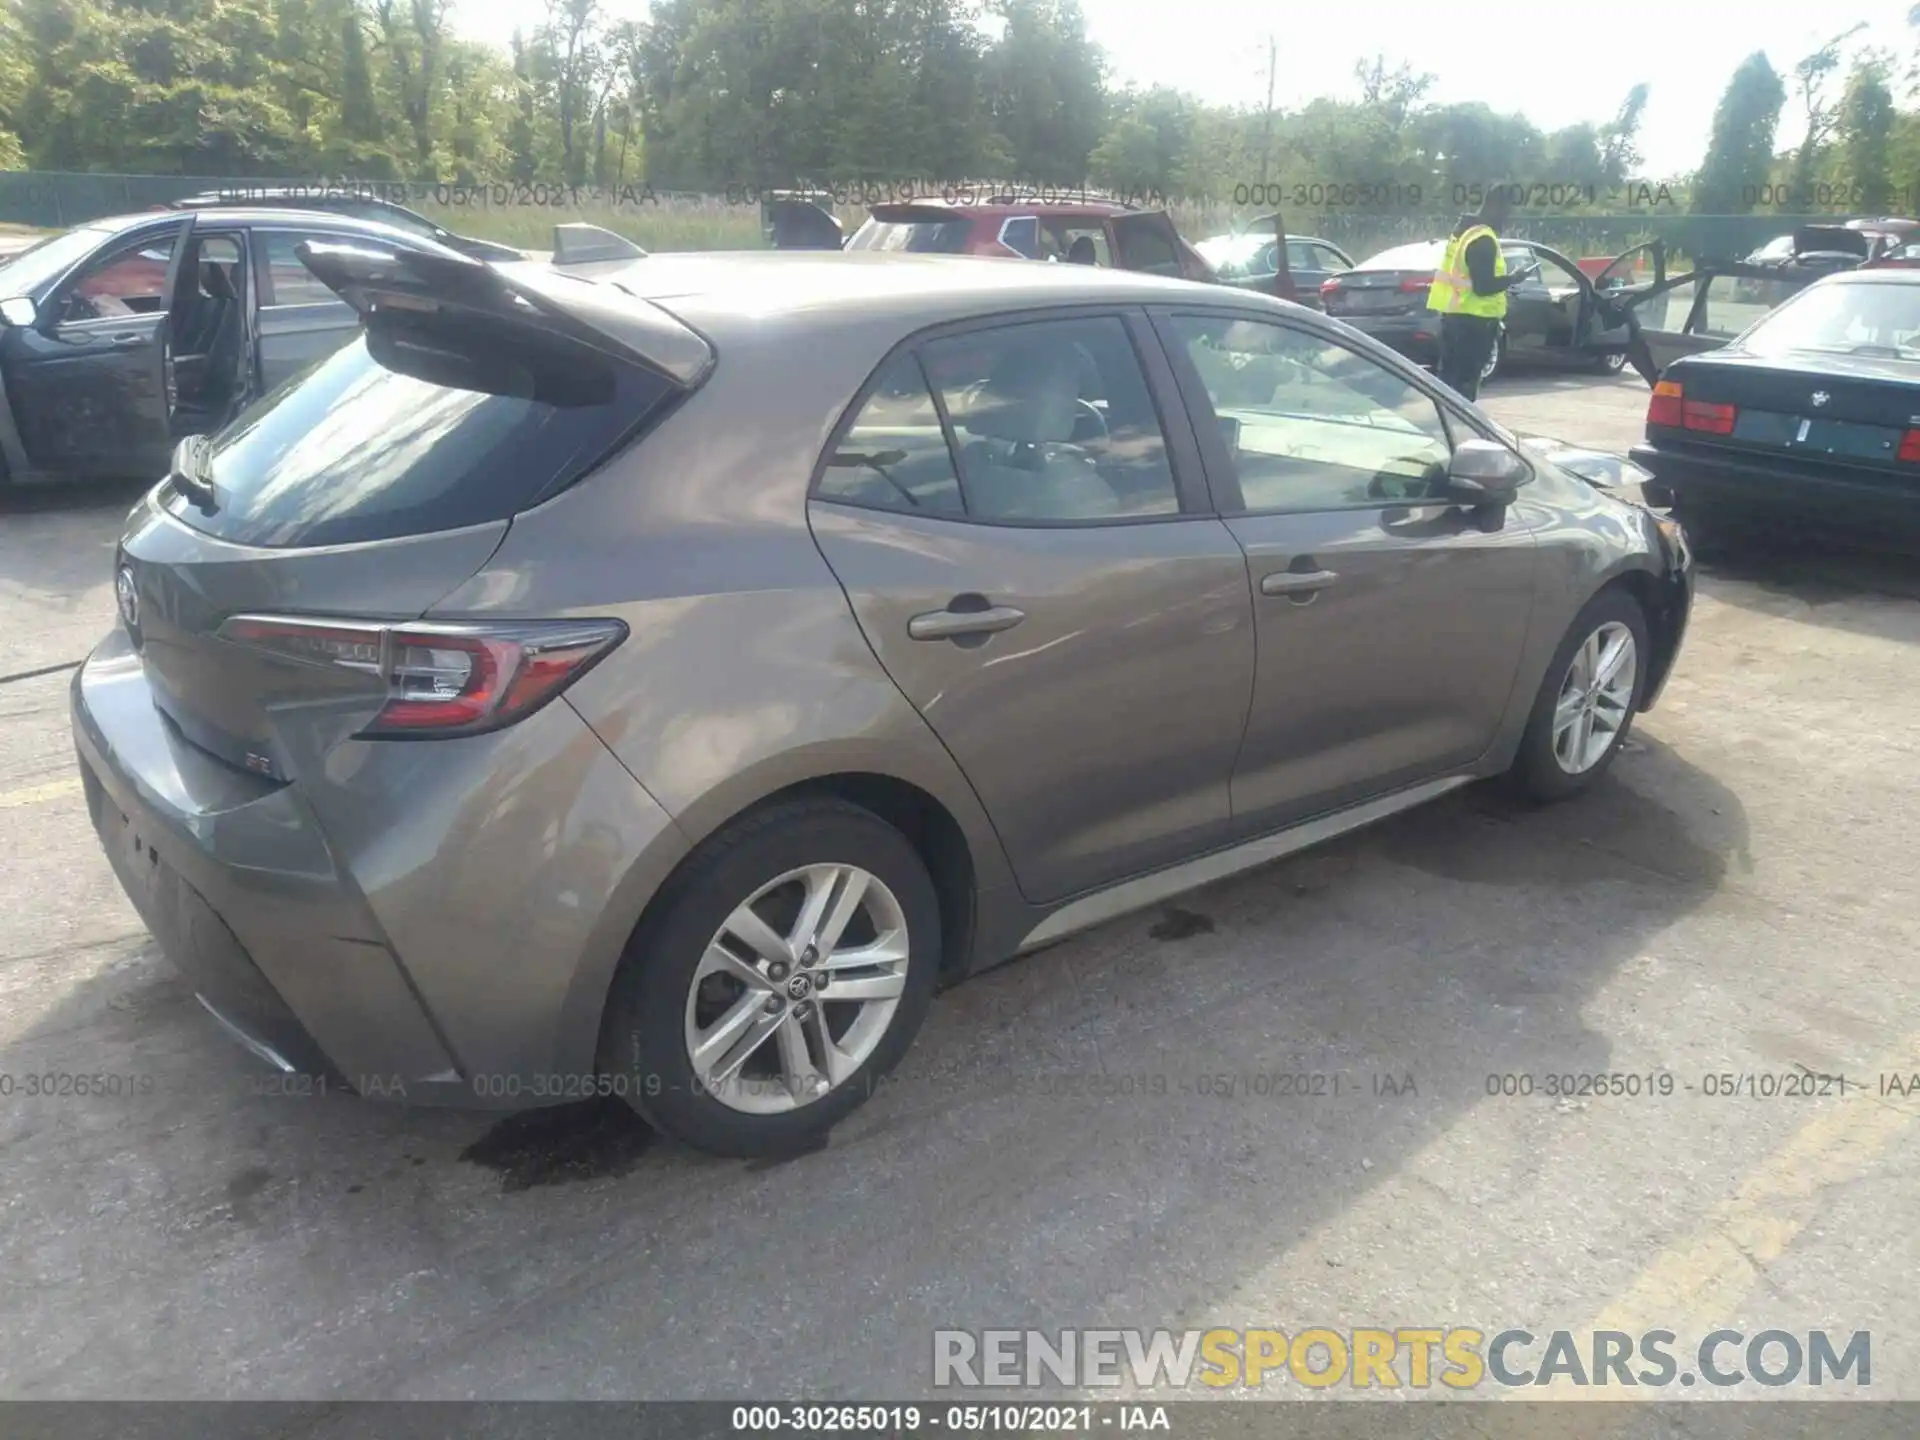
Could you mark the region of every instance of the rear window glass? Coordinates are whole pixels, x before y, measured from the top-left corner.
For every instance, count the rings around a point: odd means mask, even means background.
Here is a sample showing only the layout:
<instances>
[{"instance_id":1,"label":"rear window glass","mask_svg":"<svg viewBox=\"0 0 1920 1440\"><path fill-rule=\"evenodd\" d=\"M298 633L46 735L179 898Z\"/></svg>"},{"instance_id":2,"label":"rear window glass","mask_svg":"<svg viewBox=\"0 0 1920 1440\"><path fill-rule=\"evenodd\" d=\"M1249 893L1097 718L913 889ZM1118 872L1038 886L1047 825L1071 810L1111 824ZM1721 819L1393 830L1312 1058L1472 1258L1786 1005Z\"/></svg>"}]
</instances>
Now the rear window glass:
<instances>
[{"instance_id":1,"label":"rear window glass","mask_svg":"<svg viewBox=\"0 0 1920 1440\"><path fill-rule=\"evenodd\" d=\"M968 219L933 222L885 222L869 219L855 234L846 246L850 250L906 251L925 253L964 253L972 229L972 221Z\"/></svg>"},{"instance_id":2,"label":"rear window glass","mask_svg":"<svg viewBox=\"0 0 1920 1440\"><path fill-rule=\"evenodd\" d=\"M389 539L505 519L576 480L637 430L675 389L667 379L522 327L485 319L441 320L430 327L381 322L263 398L217 437L210 457L217 502L212 514L176 495L168 506L185 523L233 542L264 547L318 546Z\"/></svg>"}]
</instances>

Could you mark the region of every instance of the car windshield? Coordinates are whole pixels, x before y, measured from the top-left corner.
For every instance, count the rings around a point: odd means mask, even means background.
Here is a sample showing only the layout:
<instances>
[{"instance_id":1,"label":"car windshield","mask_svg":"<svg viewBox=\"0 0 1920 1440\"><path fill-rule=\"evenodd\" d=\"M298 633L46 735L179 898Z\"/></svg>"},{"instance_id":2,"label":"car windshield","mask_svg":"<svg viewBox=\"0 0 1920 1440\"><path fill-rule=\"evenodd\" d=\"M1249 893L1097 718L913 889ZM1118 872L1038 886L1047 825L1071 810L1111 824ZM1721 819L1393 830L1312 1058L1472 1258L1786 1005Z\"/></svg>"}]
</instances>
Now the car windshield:
<instances>
[{"instance_id":1,"label":"car windshield","mask_svg":"<svg viewBox=\"0 0 1920 1440\"><path fill-rule=\"evenodd\" d=\"M1376 254L1357 268L1368 270L1427 270L1437 268L1446 247L1442 241L1427 241L1398 246Z\"/></svg>"},{"instance_id":2,"label":"car windshield","mask_svg":"<svg viewBox=\"0 0 1920 1440\"><path fill-rule=\"evenodd\" d=\"M1740 348L1754 355L1772 356L1794 351L1873 354L1920 361L1920 285L1852 282L1813 285L1760 320L1740 341Z\"/></svg>"},{"instance_id":3,"label":"car windshield","mask_svg":"<svg viewBox=\"0 0 1920 1440\"><path fill-rule=\"evenodd\" d=\"M91 254L115 233L109 228L85 226L48 238L20 252L0 269L0 294L25 297Z\"/></svg>"},{"instance_id":4,"label":"car windshield","mask_svg":"<svg viewBox=\"0 0 1920 1440\"><path fill-rule=\"evenodd\" d=\"M870 219L864 223L847 244L848 250L904 251L926 253L963 253L972 227L971 220L963 218L943 221L886 222Z\"/></svg>"}]
</instances>

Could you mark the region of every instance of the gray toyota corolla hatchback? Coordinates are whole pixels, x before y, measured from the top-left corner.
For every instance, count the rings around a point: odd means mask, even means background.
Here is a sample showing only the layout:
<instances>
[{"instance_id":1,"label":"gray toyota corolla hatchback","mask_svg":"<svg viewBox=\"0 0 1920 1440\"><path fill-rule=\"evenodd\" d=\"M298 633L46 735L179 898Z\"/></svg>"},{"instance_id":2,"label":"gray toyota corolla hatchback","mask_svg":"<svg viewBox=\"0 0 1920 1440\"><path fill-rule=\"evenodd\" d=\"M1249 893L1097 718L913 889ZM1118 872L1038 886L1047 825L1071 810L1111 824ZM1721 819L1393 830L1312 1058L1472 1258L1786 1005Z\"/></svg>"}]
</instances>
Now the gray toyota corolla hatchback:
<instances>
[{"instance_id":1,"label":"gray toyota corolla hatchback","mask_svg":"<svg viewBox=\"0 0 1920 1440\"><path fill-rule=\"evenodd\" d=\"M385 1097L499 1109L618 1094L661 1129L720 1154L777 1154L815 1142L901 1060L940 985L1047 941L1498 774L1540 800L1571 796L1601 775L1673 666L1692 600L1691 563L1677 528L1541 459L1424 373L1342 324L1253 293L1086 267L902 254L653 255L569 236L551 266L312 242L302 260L366 318L362 334L208 441L190 442L131 517L116 561L120 622L73 681L74 728L90 811L124 887L217 1021L266 1062Z\"/></svg>"}]
</instances>

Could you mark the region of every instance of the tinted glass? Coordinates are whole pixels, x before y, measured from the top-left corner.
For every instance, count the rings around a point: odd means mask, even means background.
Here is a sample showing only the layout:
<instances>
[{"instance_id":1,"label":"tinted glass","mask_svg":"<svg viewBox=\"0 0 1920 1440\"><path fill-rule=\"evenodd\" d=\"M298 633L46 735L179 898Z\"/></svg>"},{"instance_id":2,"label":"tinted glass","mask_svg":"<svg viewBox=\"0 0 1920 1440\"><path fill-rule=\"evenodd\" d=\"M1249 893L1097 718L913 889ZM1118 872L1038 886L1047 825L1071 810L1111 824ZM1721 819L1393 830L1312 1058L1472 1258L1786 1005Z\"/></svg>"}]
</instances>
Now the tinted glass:
<instances>
[{"instance_id":1,"label":"tinted glass","mask_svg":"<svg viewBox=\"0 0 1920 1440\"><path fill-rule=\"evenodd\" d=\"M1742 341L1742 348L1758 355L1777 355L1797 350L1878 354L1892 358L1920 360L1920 286L1895 283L1830 283L1813 286L1768 315L1754 314L1759 323ZM1709 308L1715 297L1709 290Z\"/></svg>"},{"instance_id":2,"label":"tinted glass","mask_svg":"<svg viewBox=\"0 0 1920 1440\"><path fill-rule=\"evenodd\" d=\"M316 304L338 300L334 292L312 274L295 253L297 246L306 240L328 238L317 235L286 231L263 231L260 235L265 254L272 305L277 306Z\"/></svg>"},{"instance_id":3,"label":"tinted glass","mask_svg":"<svg viewBox=\"0 0 1920 1440\"><path fill-rule=\"evenodd\" d=\"M1116 225L1115 233L1126 268L1175 276L1181 273L1181 257L1176 245L1170 223L1163 225L1154 221L1134 220Z\"/></svg>"},{"instance_id":4,"label":"tinted glass","mask_svg":"<svg viewBox=\"0 0 1920 1440\"><path fill-rule=\"evenodd\" d=\"M82 227L46 239L24 249L0 266L0 294L9 297L27 295L84 259L110 240L112 231Z\"/></svg>"},{"instance_id":5,"label":"tinted glass","mask_svg":"<svg viewBox=\"0 0 1920 1440\"><path fill-rule=\"evenodd\" d=\"M908 354L895 357L884 369L846 436L833 449L818 487L819 497L879 508L934 514L963 514L965 509L959 481L935 404L916 358Z\"/></svg>"},{"instance_id":6,"label":"tinted glass","mask_svg":"<svg viewBox=\"0 0 1920 1440\"><path fill-rule=\"evenodd\" d=\"M997 521L1095 521L1178 512L1179 506L1164 439L1139 362L1124 325L1115 317L1029 324L984 330L927 344L921 358L957 430L961 476L969 515Z\"/></svg>"},{"instance_id":7,"label":"tinted glass","mask_svg":"<svg viewBox=\"0 0 1920 1440\"><path fill-rule=\"evenodd\" d=\"M1245 509L1258 512L1319 510L1379 504L1431 495L1452 456L1448 433L1434 402L1422 391L1370 359L1306 333L1258 321L1184 315L1174 325L1211 401L1240 483Z\"/></svg>"},{"instance_id":8,"label":"tinted glass","mask_svg":"<svg viewBox=\"0 0 1920 1440\"><path fill-rule=\"evenodd\" d=\"M670 392L669 381L527 330L494 321L446 322L428 329L385 323L369 330L254 405L217 438L211 462L218 507L210 515L178 497L169 504L180 520L226 539L258 546L312 546L384 539L501 520L581 476L633 431Z\"/></svg>"},{"instance_id":9,"label":"tinted glass","mask_svg":"<svg viewBox=\"0 0 1920 1440\"><path fill-rule=\"evenodd\" d=\"M157 240L104 255L76 276L65 288L57 307L61 324L92 319L123 319L131 315L154 314L165 308L170 264L178 232Z\"/></svg>"},{"instance_id":10,"label":"tinted glass","mask_svg":"<svg viewBox=\"0 0 1920 1440\"><path fill-rule=\"evenodd\" d=\"M972 229L972 221L968 219L939 222L907 223L889 223L869 219L853 236L846 248L856 250L904 251L924 253L964 253Z\"/></svg>"}]
</instances>

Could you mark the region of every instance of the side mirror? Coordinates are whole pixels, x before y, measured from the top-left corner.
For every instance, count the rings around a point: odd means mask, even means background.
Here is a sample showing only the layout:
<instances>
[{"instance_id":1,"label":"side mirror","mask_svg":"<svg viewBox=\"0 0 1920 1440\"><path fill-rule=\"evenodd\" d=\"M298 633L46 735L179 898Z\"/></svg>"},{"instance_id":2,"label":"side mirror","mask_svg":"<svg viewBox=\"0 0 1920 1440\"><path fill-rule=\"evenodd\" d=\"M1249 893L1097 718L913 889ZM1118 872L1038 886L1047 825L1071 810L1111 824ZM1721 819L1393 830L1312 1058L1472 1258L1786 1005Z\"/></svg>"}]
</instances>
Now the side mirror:
<instances>
[{"instance_id":1,"label":"side mirror","mask_svg":"<svg viewBox=\"0 0 1920 1440\"><path fill-rule=\"evenodd\" d=\"M1458 503L1477 506L1496 506L1511 503L1520 487L1532 478L1531 466L1519 454L1496 442L1476 438L1462 442L1455 450L1446 475L1446 497Z\"/></svg>"},{"instance_id":2,"label":"side mirror","mask_svg":"<svg viewBox=\"0 0 1920 1440\"><path fill-rule=\"evenodd\" d=\"M15 297L0 301L0 321L9 326L24 328L30 328L34 326L38 318L37 306L29 297Z\"/></svg>"}]
</instances>

